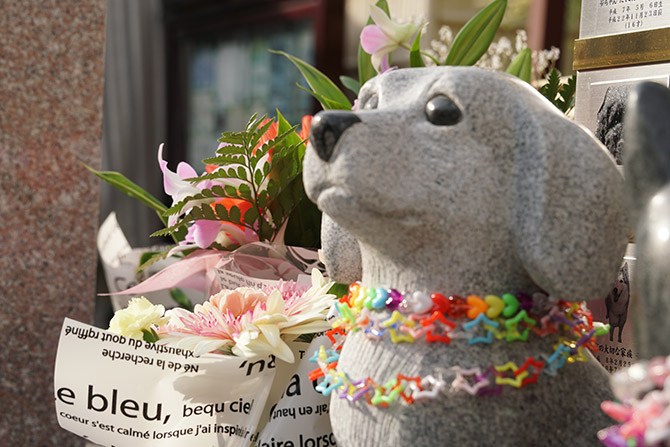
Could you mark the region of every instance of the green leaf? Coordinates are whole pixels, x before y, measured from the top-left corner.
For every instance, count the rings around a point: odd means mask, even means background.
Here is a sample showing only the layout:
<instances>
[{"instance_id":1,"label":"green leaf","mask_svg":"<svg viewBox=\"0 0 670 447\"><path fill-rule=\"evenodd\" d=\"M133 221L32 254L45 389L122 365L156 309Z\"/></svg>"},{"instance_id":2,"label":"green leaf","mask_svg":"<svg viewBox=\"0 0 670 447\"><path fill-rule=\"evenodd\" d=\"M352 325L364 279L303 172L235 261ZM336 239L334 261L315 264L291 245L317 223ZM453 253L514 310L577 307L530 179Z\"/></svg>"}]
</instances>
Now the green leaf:
<instances>
[{"instance_id":1,"label":"green leaf","mask_svg":"<svg viewBox=\"0 0 670 447\"><path fill-rule=\"evenodd\" d=\"M237 155L225 154L223 155L219 155L215 157L206 158L203 161L204 164L211 164L220 166L234 164L243 164L245 161L245 155ZM198 177L197 180L201 181L203 177Z\"/></svg>"},{"instance_id":2,"label":"green leaf","mask_svg":"<svg viewBox=\"0 0 670 447\"><path fill-rule=\"evenodd\" d=\"M259 237L263 240L270 240L272 237L273 233L274 233L271 225L263 218L259 219Z\"/></svg>"},{"instance_id":3,"label":"green leaf","mask_svg":"<svg viewBox=\"0 0 670 447\"><path fill-rule=\"evenodd\" d=\"M530 48L527 47L518 54L510 64L507 70L507 73L511 74L529 83L530 83L531 76L532 56Z\"/></svg>"},{"instance_id":4,"label":"green leaf","mask_svg":"<svg viewBox=\"0 0 670 447\"><path fill-rule=\"evenodd\" d=\"M261 209L266 209L268 204L268 194L265 192L261 192L258 197L258 204Z\"/></svg>"},{"instance_id":5,"label":"green leaf","mask_svg":"<svg viewBox=\"0 0 670 447\"><path fill-rule=\"evenodd\" d=\"M345 104L334 101L326 97L308 89L298 84L296 84L299 88L305 91L315 97L322 105L325 110L351 110L350 103Z\"/></svg>"},{"instance_id":6,"label":"green leaf","mask_svg":"<svg viewBox=\"0 0 670 447\"><path fill-rule=\"evenodd\" d=\"M275 121L271 119L266 123L262 125L255 130L253 136L249 142L247 147L254 148L257 146L258 142L262 137L267 132L274 122Z\"/></svg>"},{"instance_id":7,"label":"green leaf","mask_svg":"<svg viewBox=\"0 0 670 447\"><path fill-rule=\"evenodd\" d=\"M154 343L159 340L159 338L157 334L153 328L149 328L151 329L142 329L143 336L143 340L147 342Z\"/></svg>"},{"instance_id":8,"label":"green leaf","mask_svg":"<svg viewBox=\"0 0 670 447\"><path fill-rule=\"evenodd\" d=\"M361 87L370 79L377 75L377 73L371 62L371 55L365 52L359 42L358 55L358 72L359 84ZM390 15L388 4L386 0L380 0L375 4L384 11L389 17ZM366 25L370 25L375 23L370 16Z\"/></svg>"},{"instance_id":9,"label":"green leaf","mask_svg":"<svg viewBox=\"0 0 670 447\"><path fill-rule=\"evenodd\" d=\"M193 207L189 213L190 216L192 216L193 220L198 220L205 219L205 215L200 207Z\"/></svg>"},{"instance_id":10,"label":"green leaf","mask_svg":"<svg viewBox=\"0 0 670 447\"><path fill-rule=\"evenodd\" d=\"M281 227L282 224L286 215L284 208L280 204L279 200L276 200L268 205L271 215L272 221L275 227Z\"/></svg>"},{"instance_id":11,"label":"green leaf","mask_svg":"<svg viewBox=\"0 0 670 447\"><path fill-rule=\"evenodd\" d=\"M86 168L95 175L125 194L139 200L146 205L155 211L164 225L167 225L167 218L165 213L168 209L165 205L145 190L127 178L121 173L110 171L98 171L83 163Z\"/></svg>"},{"instance_id":12,"label":"green leaf","mask_svg":"<svg viewBox=\"0 0 670 447\"><path fill-rule=\"evenodd\" d=\"M474 65L488 49L501 23L507 4L507 0L495 0L476 14L457 34L447 55L444 65Z\"/></svg>"},{"instance_id":13,"label":"green leaf","mask_svg":"<svg viewBox=\"0 0 670 447\"><path fill-rule=\"evenodd\" d=\"M240 209L236 206L232 206L229 211L229 217L230 221L236 223L240 223L241 219L241 213Z\"/></svg>"},{"instance_id":14,"label":"green leaf","mask_svg":"<svg viewBox=\"0 0 670 447\"><path fill-rule=\"evenodd\" d=\"M352 78L344 75L339 78L341 83L348 89L357 95L358 95L360 88L360 86L359 82Z\"/></svg>"},{"instance_id":15,"label":"green leaf","mask_svg":"<svg viewBox=\"0 0 670 447\"><path fill-rule=\"evenodd\" d=\"M576 85L576 79L575 75L572 75L565 84L562 85L559 92L561 99L558 100L558 106L564 113L568 113L574 106L575 101Z\"/></svg>"},{"instance_id":16,"label":"green leaf","mask_svg":"<svg viewBox=\"0 0 670 447\"><path fill-rule=\"evenodd\" d=\"M139 265L142 265L157 254L161 253L159 252L152 251L148 251L142 253L139 260Z\"/></svg>"},{"instance_id":17,"label":"green leaf","mask_svg":"<svg viewBox=\"0 0 670 447\"><path fill-rule=\"evenodd\" d=\"M159 230L155 231L154 233L150 234L150 237L157 237L168 236L186 224L187 223L181 221L176 224L172 226Z\"/></svg>"},{"instance_id":18,"label":"green leaf","mask_svg":"<svg viewBox=\"0 0 670 447\"><path fill-rule=\"evenodd\" d=\"M215 196L220 197L225 197L226 195L224 188L220 185L213 185L211 189L211 190Z\"/></svg>"},{"instance_id":19,"label":"green leaf","mask_svg":"<svg viewBox=\"0 0 670 447\"><path fill-rule=\"evenodd\" d=\"M228 212L226 208L221 204L216 204L215 207L215 211L219 219L220 220L224 221L228 221L229 219Z\"/></svg>"},{"instance_id":20,"label":"green leaf","mask_svg":"<svg viewBox=\"0 0 670 447\"><path fill-rule=\"evenodd\" d=\"M247 171L244 166L240 166L239 168L238 166L237 172L238 178L245 180L247 179Z\"/></svg>"},{"instance_id":21,"label":"green leaf","mask_svg":"<svg viewBox=\"0 0 670 447\"><path fill-rule=\"evenodd\" d=\"M238 187L238 192L241 198L251 201L252 197L252 193L250 188L249 185L245 184L240 184Z\"/></svg>"},{"instance_id":22,"label":"green leaf","mask_svg":"<svg viewBox=\"0 0 670 447\"><path fill-rule=\"evenodd\" d=\"M148 267L158 262L167 258L169 251L174 247L170 247L162 252L146 252L141 255L138 266L135 273L139 274Z\"/></svg>"},{"instance_id":23,"label":"green leaf","mask_svg":"<svg viewBox=\"0 0 670 447\"><path fill-rule=\"evenodd\" d=\"M224 185L224 190L227 196L233 198L237 198L238 196L237 190L234 186L230 185Z\"/></svg>"},{"instance_id":24,"label":"green leaf","mask_svg":"<svg viewBox=\"0 0 670 447\"><path fill-rule=\"evenodd\" d=\"M261 170L256 170L254 174L254 182L256 186L259 186L262 182L264 178L263 174Z\"/></svg>"},{"instance_id":25,"label":"green leaf","mask_svg":"<svg viewBox=\"0 0 670 447\"><path fill-rule=\"evenodd\" d=\"M216 216L213 208L208 204L205 204L201 205L200 209L202 212L204 218L210 220L216 220Z\"/></svg>"},{"instance_id":26,"label":"green leaf","mask_svg":"<svg viewBox=\"0 0 670 447\"><path fill-rule=\"evenodd\" d=\"M351 104L346 96L330 79L321 72L309 64L300 59L281 51L276 51L270 50L272 53L284 55L297 67L314 93L334 103L346 105L351 109ZM322 103L324 110L328 108L328 102Z\"/></svg>"},{"instance_id":27,"label":"green leaf","mask_svg":"<svg viewBox=\"0 0 670 447\"><path fill-rule=\"evenodd\" d=\"M223 143L228 143L228 145L225 145L217 149L217 153L222 154L245 154L243 146L244 140L242 133L238 132L222 132L222 137L218 139L218 142Z\"/></svg>"},{"instance_id":28,"label":"green leaf","mask_svg":"<svg viewBox=\"0 0 670 447\"><path fill-rule=\"evenodd\" d=\"M267 189L267 193L269 194L270 200L273 200L276 196L279 191L279 187L274 179L270 179L268 182Z\"/></svg>"},{"instance_id":29,"label":"green leaf","mask_svg":"<svg viewBox=\"0 0 670 447\"><path fill-rule=\"evenodd\" d=\"M349 285L347 284L337 283L333 283L333 284L327 293L335 295L336 298L340 298L344 296L347 296L349 292Z\"/></svg>"},{"instance_id":30,"label":"green leaf","mask_svg":"<svg viewBox=\"0 0 670 447\"><path fill-rule=\"evenodd\" d=\"M556 98L558 94L560 87L560 73L555 67L547 77L547 83L540 87L539 92L542 94L550 101L554 104L556 104Z\"/></svg>"},{"instance_id":31,"label":"green leaf","mask_svg":"<svg viewBox=\"0 0 670 447\"><path fill-rule=\"evenodd\" d=\"M286 188L286 190L281 194L280 194L278 198L280 203L282 207L286 212L288 214L293 209L294 205L294 204L290 188Z\"/></svg>"},{"instance_id":32,"label":"green leaf","mask_svg":"<svg viewBox=\"0 0 670 447\"><path fill-rule=\"evenodd\" d=\"M420 45L420 41L422 33L422 30L419 30L410 50L410 67L425 67L425 64L421 55Z\"/></svg>"},{"instance_id":33,"label":"green leaf","mask_svg":"<svg viewBox=\"0 0 670 447\"><path fill-rule=\"evenodd\" d=\"M231 168L226 171L228 178L239 178L237 171L235 168Z\"/></svg>"},{"instance_id":34,"label":"green leaf","mask_svg":"<svg viewBox=\"0 0 670 447\"><path fill-rule=\"evenodd\" d=\"M190 312L193 312L193 304L185 293L179 288L174 288L169 291L172 298L177 304L180 308L184 308Z\"/></svg>"},{"instance_id":35,"label":"green leaf","mask_svg":"<svg viewBox=\"0 0 670 447\"><path fill-rule=\"evenodd\" d=\"M277 135L281 135L286 134L286 144L291 145L300 144L302 141L299 135L295 132L295 128L285 119L277 108L277 120L278 126L277 131Z\"/></svg>"},{"instance_id":36,"label":"green leaf","mask_svg":"<svg viewBox=\"0 0 670 447\"><path fill-rule=\"evenodd\" d=\"M244 218L243 219L245 223L250 225L258 219L259 215L258 210L256 207L253 206L247 210L244 214Z\"/></svg>"}]
</instances>

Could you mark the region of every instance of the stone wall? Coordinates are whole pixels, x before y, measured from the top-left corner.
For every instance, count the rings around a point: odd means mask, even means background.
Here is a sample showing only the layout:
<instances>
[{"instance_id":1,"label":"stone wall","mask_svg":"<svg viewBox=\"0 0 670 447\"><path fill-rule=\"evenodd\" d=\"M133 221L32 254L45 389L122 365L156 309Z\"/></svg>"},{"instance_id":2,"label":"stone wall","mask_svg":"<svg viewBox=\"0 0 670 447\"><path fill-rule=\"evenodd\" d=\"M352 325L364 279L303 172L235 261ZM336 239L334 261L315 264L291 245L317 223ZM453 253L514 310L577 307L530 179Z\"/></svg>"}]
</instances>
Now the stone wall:
<instances>
[{"instance_id":1,"label":"stone wall","mask_svg":"<svg viewBox=\"0 0 670 447\"><path fill-rule=\"evenodd\" d=\"M65 316L92 323L95 288L96 255L94 242L98 209L98 181L82 167L82 162L99 168L102 119L105 0L26 0L0 2L0 399L3 416L0 420L0 446L58 446L81 445L82 441L58 427L53 404L53 369L59 332Z\"/></svg>"}]
</instances>

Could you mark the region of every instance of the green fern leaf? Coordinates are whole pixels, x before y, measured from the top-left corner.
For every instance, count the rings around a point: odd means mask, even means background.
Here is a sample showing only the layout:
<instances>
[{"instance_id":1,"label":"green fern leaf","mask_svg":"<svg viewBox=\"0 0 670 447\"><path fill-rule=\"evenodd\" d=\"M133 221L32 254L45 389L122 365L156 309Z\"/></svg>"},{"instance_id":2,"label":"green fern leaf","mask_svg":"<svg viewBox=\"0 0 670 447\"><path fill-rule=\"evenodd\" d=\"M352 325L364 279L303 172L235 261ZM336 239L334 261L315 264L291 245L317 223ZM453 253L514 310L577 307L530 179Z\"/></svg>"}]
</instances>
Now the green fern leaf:
<instances>
[{"instance_id":1,"label":"green fern leaf","mask_svg":"<svg viewBox=\"0 0 670 447\"><path fill-rule=\"evenodd\" d=\"M240 184L238 187L238 193L240 197L249 201L253 203L252 198L252 192L248 184Z\"/></svg>"},{"instance_id":2,"label":"green fern leaf","mask_svg":"<svg viewBox=\"0 0 670 447\"><path fill-rule=\"evenodd\" d=\"M560 87L560 73L555 67L549 74L547 78L547 83L539 89L540 93L544 95L552 104L556 104L556 98L558 94Z\"/></svg>"},{"instance_id":3,"label":"green fern leaf","mask_svg":"<svg viewBox=\"0 0 670 447\"><path fill-rule=\"evenodd\" d=\"M229 211L229 218L231 222L240 224L241 219L241 213L240 209L236 206L232 206Z\"/></svg>"},{"instance_id":4,"label":"green fern leaf","mask_svg":"<svg viewBox=\"0 0 670 447\"><path fill-rule=\"evenodd\" d=\"M228 221L229 219L228 211L227 210L224 206L220 204L216 204L215 207L215 211L219 219L220 220L224 221Z\"/></svg>"},{"instance_id":5,"label":"green fern leaf","mask_svg":"<svg viewBox=\"0 0 670 447\"><path fill-rule=\"evenodd\" d=\"M558 101L559 108L565 113L574 107L575 96L576 90L576 79L575 75L572 75L565 84L562 85L559 92L560 98Z\"/></svg>"},{"instance_id":6,"label":"green fern leaf","mask_svg":"<svg viewBox=\"0 0 670 447\"><path fill-rule=\"evenodd\" d=\"M263 181L264 178L263 173L261 170L256 170L254 173L254 182L257 187L260 186Z\"/></svg>"},{"instance_id":7,"label":"green fern leaf","mask_svg":"<svg viewBox=\"0 0 670 447\"><path fill-rule=\"evenodd\" d=\"M169 251L175 247L171 247L161 252L150 252L144 253L140 259L140 263L136 270L136 273L139 274L148 267L158 262L167 258Z\"/></svg>"},{"instance_id":8,"label":"green fern leaf","mask_svg":"<svg viewBox=\"0 0 670 447\"><path fill-rule=\"evenodd\" d=\"M244 214L244 218L243 219L246 224L254 226L252 224L258 219L259 215L258 210L256 207L253 206L247 210Z\"/></svg>"}]
</instances>

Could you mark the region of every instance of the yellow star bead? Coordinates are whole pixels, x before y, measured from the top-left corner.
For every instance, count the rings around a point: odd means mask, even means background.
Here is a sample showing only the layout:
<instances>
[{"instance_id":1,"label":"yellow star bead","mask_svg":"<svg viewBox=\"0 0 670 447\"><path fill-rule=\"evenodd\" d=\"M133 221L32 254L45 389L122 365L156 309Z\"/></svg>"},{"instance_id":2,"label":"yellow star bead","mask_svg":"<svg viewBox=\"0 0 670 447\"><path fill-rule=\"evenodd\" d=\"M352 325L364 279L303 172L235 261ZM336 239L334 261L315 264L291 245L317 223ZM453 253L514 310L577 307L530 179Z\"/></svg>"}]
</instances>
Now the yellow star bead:
<instances>
[{"instance_id":1,"label":"yellow star bead","mask_svg":"<svg viewBox=\"0 0 670 447\"><path fill-rule=\"evenodd\" d=\"M397 310L392 312L391 317L381 323L381 326L387 328L397 323L397 327L401 327L401 326L405 325L409 327L413 327L415 323L414 321L406 318Z\"/></svg>"},{"instance_id":2,"label":"yellow star bead","mask_svg":"<svg viewBox=\"0 0 670 447\"><path fill-rule=\"evenodd\" d=\"M390 329L388 330L391 336L391 339L393 343L400 343L402 342L413 343L415 340L410 333L399 333L394 329Z\"/></svg>"},{"instance_id":3,"label":"yellow star bead","mask_svg":"<svg viewBox=\"0 0 670 447\"><path fill-rule=\"evenodd\" d=\"M518 388L520 388L524 379L529 375L528 371L525 371L520 374L514 378L504 377L500 377L496 376L495 382L499 385L509 385ZM503 372L508 371L515 372L518 368L515 363L511 361L501 366L493 366L499 372Z\"/></svg>"},{"instance_id":4,"label":"yellow star bead","mask_svg":"<svg viewBox=\"0 0 670 447\"><path fill-rule=\"evenodd\" d=\"M558 342L564 345L570 350L577 348L577 354L570 354L568 350L565 355L568 363L580 362L584 362L588 361L588 357L584 352L581 346L577 347L577 341L569 340L565 337L561 337Z\"/></svg>"},{"instance_id":5,"label":"yellow star bead","mask_svg":"<svg viewBox=\"0 0 670 447\"><path fill-rule=\"evenodd\" d=\"M484 328L489 331L492 332L496 339L501 339L506 338L508 334L508 330L501 330L493 326L485 324ZM503 325L498 326L503 328Z\"/></svg>"}]
</instances>

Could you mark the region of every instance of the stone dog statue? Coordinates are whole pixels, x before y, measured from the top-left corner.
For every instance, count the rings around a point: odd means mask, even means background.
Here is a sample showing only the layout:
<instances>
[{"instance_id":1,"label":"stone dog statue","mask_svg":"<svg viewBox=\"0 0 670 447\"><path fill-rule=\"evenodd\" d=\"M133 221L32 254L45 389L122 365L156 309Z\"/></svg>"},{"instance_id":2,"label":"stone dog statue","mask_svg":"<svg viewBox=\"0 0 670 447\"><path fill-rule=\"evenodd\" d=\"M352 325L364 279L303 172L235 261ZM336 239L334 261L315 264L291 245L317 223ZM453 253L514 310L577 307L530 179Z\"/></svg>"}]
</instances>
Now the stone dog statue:
<instances>
[{"instance_id":1,"label":"stone dog statue","mask_svg":"<svg viewBox=\"0 0 670 447\"><path fill-rule=\"evenodd\" d=\"M363 285L462 296L544 291L551 296L570 301L605 298L617 274L628 238L622 199L623 181L606 149L578 126L567 119L529 85L508 75L474 68L434 67L391 71L370 80L360 91L357 112L320 112L314 120L303 170L307 194L332 221L331 236L352 234L360 248ZM579 446L598 445L596 431L611 422L599 409L599 402L611 398L606 371L590 356L588 361L566 365L555 376L544 375L535 383L520 389L507 388L498 396L478 396L445 390L436 398L410 404L396 402L386 407L369 405L363 398L352 403L332 393L331 419L338 446ZM359 331L347 337L337 367L353 378L369 378L381 384L399 375L426 377L461 369L501 365L511 360L520 366L527 357L552 350L559 341L556 334L521 341L474 344L455 339L450 343L393 343L387 337L375 342ZM336 241L325 239L324 246L336 245Z\"/></svg>"}]
</instances>

